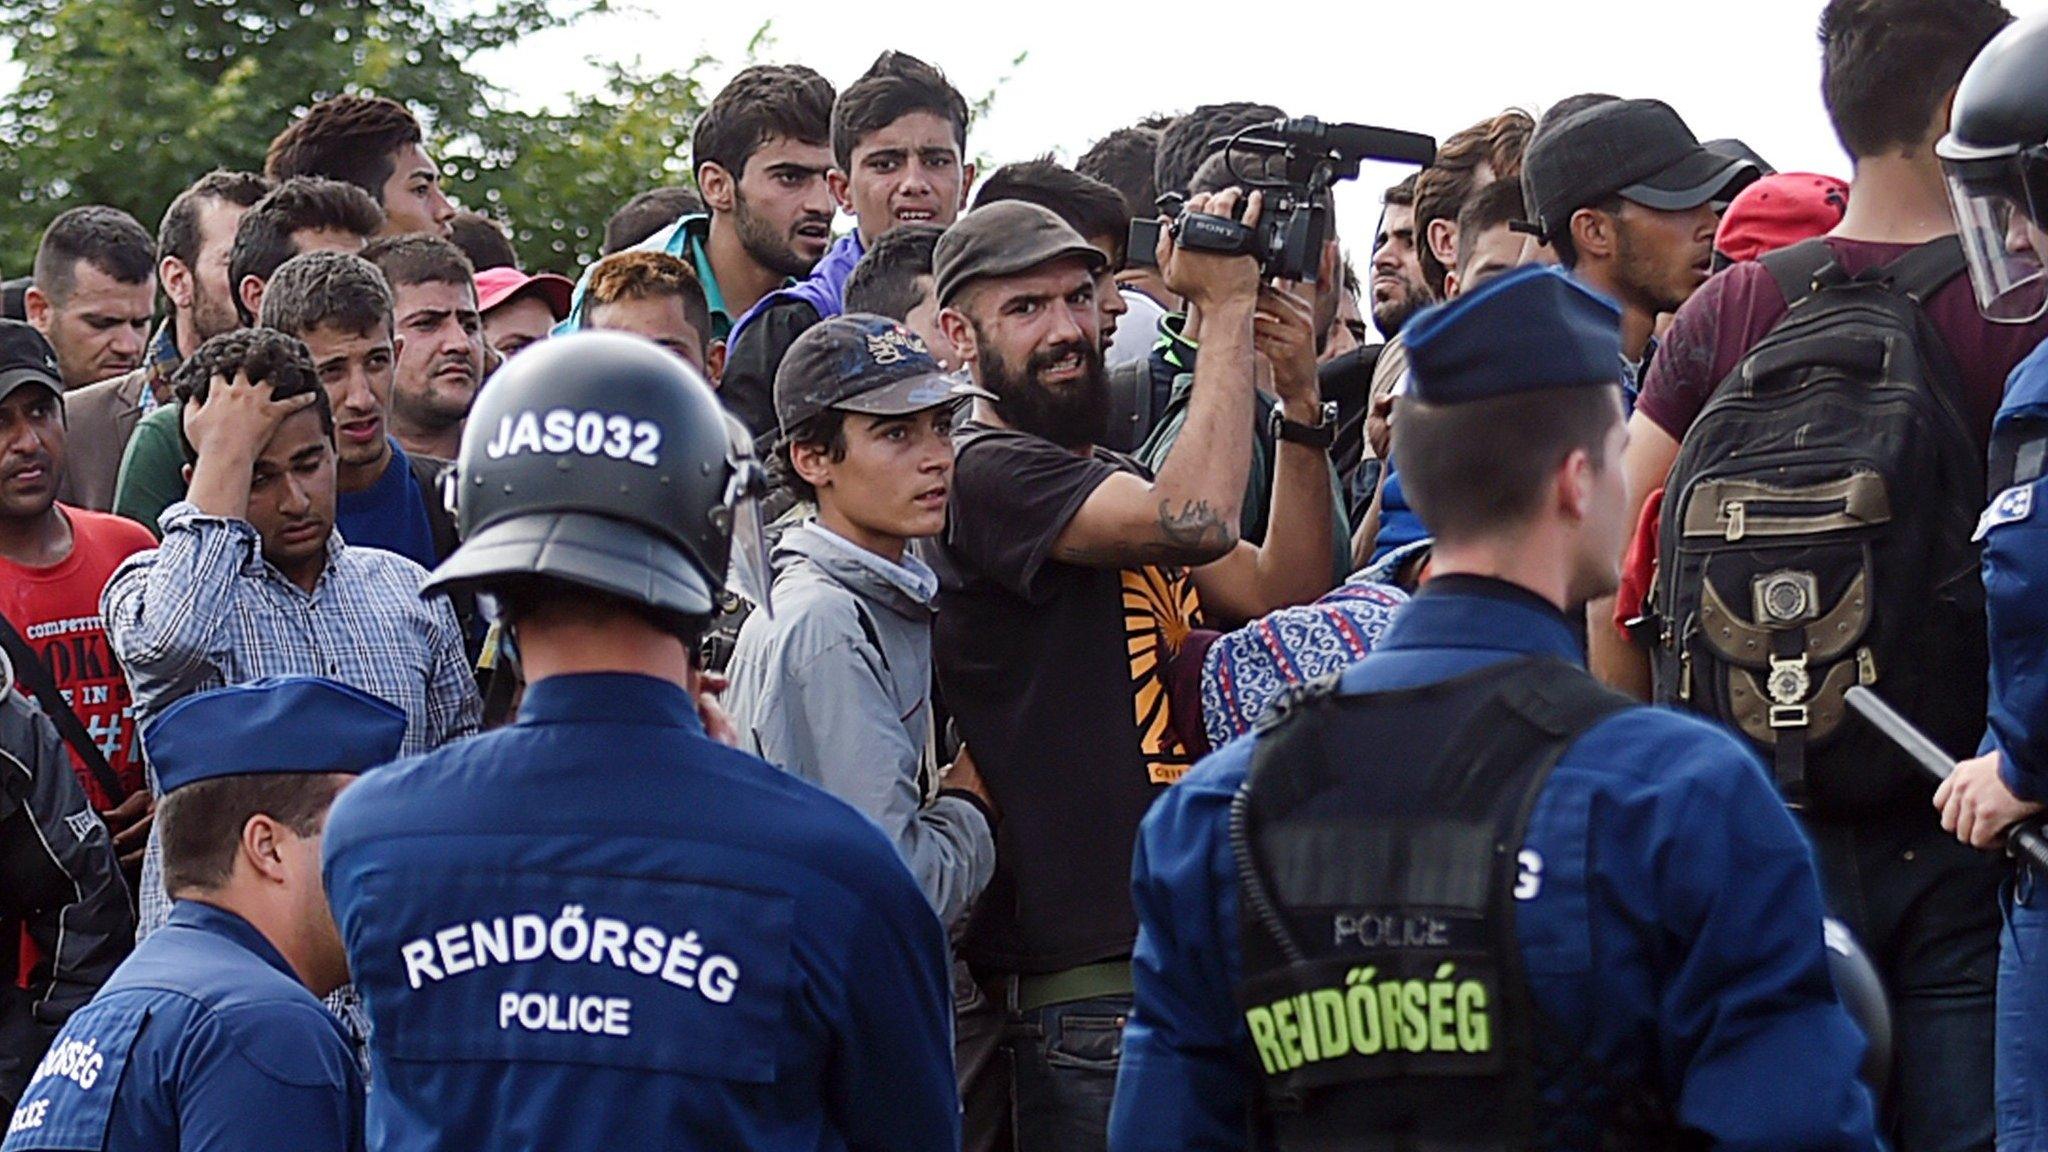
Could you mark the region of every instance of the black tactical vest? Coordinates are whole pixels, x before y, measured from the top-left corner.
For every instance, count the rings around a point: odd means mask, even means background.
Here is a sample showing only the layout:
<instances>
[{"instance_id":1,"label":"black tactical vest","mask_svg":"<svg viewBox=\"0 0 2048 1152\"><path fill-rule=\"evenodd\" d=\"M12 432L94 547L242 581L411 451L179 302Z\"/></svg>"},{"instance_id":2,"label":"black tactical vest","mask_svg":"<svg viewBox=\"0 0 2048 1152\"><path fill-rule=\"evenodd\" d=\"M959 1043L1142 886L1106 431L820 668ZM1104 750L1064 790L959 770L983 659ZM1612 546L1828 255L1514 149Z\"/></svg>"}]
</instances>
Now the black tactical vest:
<instances>
[{"instance_id":1,"label":"black tactical vest","mask_svg":"<svg viewBox=\"0 0 2048 1152\"><path fill-rule=\"evenodd\" d=\"M1260 730L1249 774L1232 807L1231 840L1238 871L1244 978L1238 989L1262 1089L1251 1119L1254 1148L1490 1152L1531 1148L1536 1130L1535 1011L1521 967L1514 922L1518 859L1535 799L1565 748L1597 722L1629 705L1578 669L1552 659L1529 657L1426 687L1358 696L1338 696L1328 682L1297 697Z\"/></svg>"}]
</instances>

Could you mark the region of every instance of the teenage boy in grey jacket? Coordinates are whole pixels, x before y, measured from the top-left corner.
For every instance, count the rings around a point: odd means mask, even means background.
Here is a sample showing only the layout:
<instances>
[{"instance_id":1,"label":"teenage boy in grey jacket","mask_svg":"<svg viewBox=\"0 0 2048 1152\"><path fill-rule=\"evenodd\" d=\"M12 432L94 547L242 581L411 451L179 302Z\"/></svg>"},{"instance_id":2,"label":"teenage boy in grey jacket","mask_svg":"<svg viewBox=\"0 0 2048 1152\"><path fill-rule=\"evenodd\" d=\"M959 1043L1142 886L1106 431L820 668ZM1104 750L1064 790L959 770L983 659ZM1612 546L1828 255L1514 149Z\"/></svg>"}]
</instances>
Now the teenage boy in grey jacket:
<instances>
[{"instance_id":1,"label":"teenage boy in grey jacket","mask_svg":"<svg viewBox=\"0 0 2048 1152\"><path fill-rule=\"evenodd\" d=\"M777 371L773 396L782 440L776 455L786 482L817 504L817 517L786 530L774 551L773 614L755 611L740 629L725 699L750 750L836 795L869 816L891 839L945 925L954 927L991 877L994 865L993 810L966 755L941 774L935 760L931 703L931 628L938 577L905 546L942 530L953 462L949 430L954 409L969 392L942 371L919 338L898 322L871 315L849 315L822 322L799 337Z\"/></svg>"}]
</instances>

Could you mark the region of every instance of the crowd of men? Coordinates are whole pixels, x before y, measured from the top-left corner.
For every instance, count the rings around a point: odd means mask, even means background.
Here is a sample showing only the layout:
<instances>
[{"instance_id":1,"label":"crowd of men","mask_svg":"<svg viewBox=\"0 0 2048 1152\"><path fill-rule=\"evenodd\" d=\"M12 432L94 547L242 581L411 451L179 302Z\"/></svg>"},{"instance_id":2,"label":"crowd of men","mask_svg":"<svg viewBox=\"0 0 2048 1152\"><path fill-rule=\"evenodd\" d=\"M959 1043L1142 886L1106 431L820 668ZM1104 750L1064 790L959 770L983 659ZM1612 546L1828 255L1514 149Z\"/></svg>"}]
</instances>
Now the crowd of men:
<instances>
[{"instance_id":1,"label":"crowd of men","mask_svg":"<svg viewBox=\"0 0 2048 1152\"><path fill-rule=\"evenodd\" d=\"M968 104L936 66L891 50L843 89L803 65L752 65L717 93L690 135L691 185L627 190L581 280L523 270L506 221L459 209L410 110L376 95L338 95L281 120L262 172L196 172L155 229L99 204L56 214L0 325L0 1106L15 1149L632 1147L1043 1150L1242 1148L2048 1149L2048 879L2007 855L2048 800L2048 544L2034 512L2048 466L2048 19L2016 23L1996 0L1829 0L1819 18L1822 100L1852 174L1781 173L1735 138L1707 140L1657 99L1590 93L1458 129L1385 197L1372 232L1311 190L1327 238L1296 280L1190 238L1279 210L1270 136L1289 113L1254 100L1206 105L978 174ZM1950 775L1939 783L1856 711L1874 692L1928 734Z\"/></svg>"}]
</instances>

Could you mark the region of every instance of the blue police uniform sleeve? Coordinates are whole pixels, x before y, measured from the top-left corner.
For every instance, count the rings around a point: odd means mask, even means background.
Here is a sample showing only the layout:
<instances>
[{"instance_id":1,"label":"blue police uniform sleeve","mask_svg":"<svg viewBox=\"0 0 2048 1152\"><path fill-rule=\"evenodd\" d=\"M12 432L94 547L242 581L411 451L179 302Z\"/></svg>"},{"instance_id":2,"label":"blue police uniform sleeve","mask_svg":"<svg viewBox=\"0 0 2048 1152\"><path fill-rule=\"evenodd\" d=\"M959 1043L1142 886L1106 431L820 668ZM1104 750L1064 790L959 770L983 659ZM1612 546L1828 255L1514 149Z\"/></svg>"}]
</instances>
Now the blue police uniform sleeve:
<instances>
[{"instance_id":1,"label":"blue police uniform sleeve","mask_svg":"<svg viewBox=\"0 0 2048 1152\"><path fill-rule=\"evenodd\" d=\"M1658 1012L1662 1064L1680 1125L1702 1132L1718 1150L1878 1150L1872 1101L1856 1075L1866 1043L1835 993L1824 949L1822 896L1810 849L1752 753L1726 733L1688 719L1644 711L1582 740L1583 755L1657 766L1657 777L1642 787L1596 802L1591 859L1606 862L1601 887L1626 910L1646 894L1655 904L1626 912L1665 962Z\"/></svg>"},{"instance_id":2,"label":"blue police uniform sleeve","mask_svg":"<svg viewBox=\"0 0 2048 1152\"><path fill-rule=\"evenodd\" d=\"M2048 634L2048 512L2040 507L2048 495L2048 480L2037 480L1994 498L1982 521L1983 555L1982 566L1987 602L1990 678L1989 732L1992 744L2002 755L2001 777L2017 798L2037 802L2048 801L2048 645L2042 642Z\"/></svg>"},{"instance_id":3,"label":"blue police uniform sleeve","mask_svg":"<svg viewBox=\"0 0 2048 1152\"><path fill-rule=\"evenodd\" d=\"M2048 495L2048 479L2037 477L1994 496L1980 519L1976 535L1983 545L1982 570L1987 600L1990 679L1988 727L1983 750L2001 752L2000 777L2017 798L2037 802L2048 801L2048 646L2041 642L2048 629L2048 514L2040 505ZM2043 345L2012 371L1994 425L1995 444L2037 437L2048 420L2048 345Z\"/></svg>"},{"instance_id":4,"label":"blue police uniform sleeve","mask_svg":"<svg viewBox=\"0 0 2048 1152\"><path fill-rule=\"evenodd\" d=\"M1233 1007L1238 960L1236 893L1227 833L1229 805L1250 764L1251 739L1246 737L1212 755L1156 802L1141 825L1133 863L1133 895L1140 927L1133 960L1134 1004L1125 1034L1110 1123L1110 1147L1116 1152L1244 1149L1250 1072L1244 1060L1244 1025Z\"/></svg>"},{"instance_id":5,"label":"blue police uniform sleeve","mask_svg":"<svg viewBox=\"0 0 2048 1152\"><path fill-rule=\"evenodd\" d=\"M851 1149L949 1149L961 1146L961 1116L952 1045L952 1001L947 945L935 913L890 844L868 824L874 875L862 913L840 927L844 938L841 1003L837 1007L839 1043L826 1084L828 1105Z\"/></svg>"},{"instance_id":6,"label":"blue police uniform sleeve","mask_svg":"<svg viewBox=\"0 0 2048 1152\"><path fill-rule=\"evenodd\" d=\"M206 1018L198 1023L181 1062L178 1091L179 1152L266 1152L287 1147L306 1152L361 1152L364 1148L364 1090L342 1036L316 1003L269 1005Z\"/></svg>"}]
</instances>

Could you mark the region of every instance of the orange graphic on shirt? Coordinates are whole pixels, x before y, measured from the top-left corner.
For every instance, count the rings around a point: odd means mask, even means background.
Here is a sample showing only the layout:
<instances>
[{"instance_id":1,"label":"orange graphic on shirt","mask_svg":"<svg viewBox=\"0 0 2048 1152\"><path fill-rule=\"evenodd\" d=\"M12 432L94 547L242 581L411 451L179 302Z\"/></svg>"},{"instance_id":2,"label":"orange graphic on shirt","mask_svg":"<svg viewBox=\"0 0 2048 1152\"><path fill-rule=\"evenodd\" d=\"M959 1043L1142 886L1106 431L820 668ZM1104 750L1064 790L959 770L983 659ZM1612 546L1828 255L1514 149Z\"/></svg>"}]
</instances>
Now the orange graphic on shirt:
<instances>
[{"instance_id":1,"label":"orange graphic on shirt","mask_svg":"<svg viewBox=\"0 0 2048 1152\"><path fill-rule=\"evenodd\" d=\"M1179 650L1199 614L1199 600L1195 589L1182 570L1148 567L1121 571L1122 599L1126 645L1131 667L1136 722L1150 783L1173 784L1192 766L1194 758L1173 730L1168 692L1167 665Z\"/></svg>"}]
</instances>

